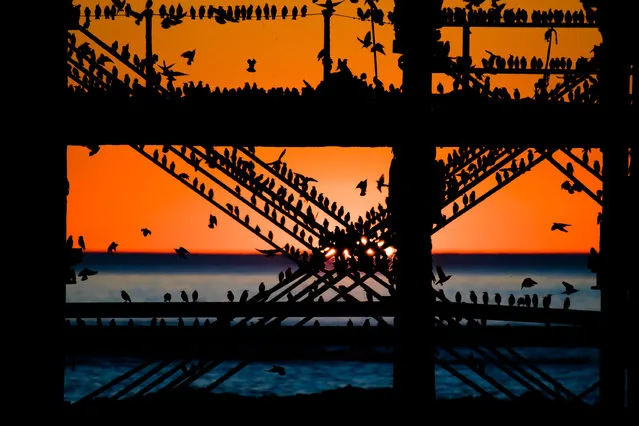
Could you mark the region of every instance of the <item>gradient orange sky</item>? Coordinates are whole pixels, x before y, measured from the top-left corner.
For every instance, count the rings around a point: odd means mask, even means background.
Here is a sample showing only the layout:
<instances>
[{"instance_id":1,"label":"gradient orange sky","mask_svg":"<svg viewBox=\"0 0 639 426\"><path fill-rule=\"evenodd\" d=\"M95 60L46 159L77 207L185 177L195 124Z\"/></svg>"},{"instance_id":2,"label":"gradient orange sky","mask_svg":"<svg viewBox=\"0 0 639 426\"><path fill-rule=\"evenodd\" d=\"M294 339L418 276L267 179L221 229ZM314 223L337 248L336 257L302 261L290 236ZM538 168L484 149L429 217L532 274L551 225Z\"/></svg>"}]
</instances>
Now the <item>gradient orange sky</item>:
<instances>
[{"instance_id":1,"label":"gradient orange sky","mask_svg":"<svg viewBox=\"0 0 639 426\"><path fill-rule=\"evenodd\" d=\"M193 253L257 253L254 249L268 246L211 204L128 146L103 146L97 155L89 157L87 148L68 147L68 175L71 187L68 203L68 234L76 236L83 235L89 251L105 251L111 241L117 241L121 252L171 252L183 245ZM320 8L310 1L271 2L279 7L308 4L309 16L296 20L263 20L220 25L209 19L191 21L187 16L183 24L167 30L160 28L158 18L154 31L154 51L168 64L175 63L174 69L189 73L177 83L202 80L214 87L241 87L247 82L263 87L303 87L303 79L315 86L321 81L322 67L315 57L322 47L323 33ZM590 247L598 247L599 230L595 219L601 207L584 193L569 194L559 188L565 177L549 163L544 162L433 235L434 252L587 252ZM354 219L385 200L387 189L377 192L373 183L383 172L387 178L391 157L391 148L328 148L288 148L284 159L293 170L318 180L317 189L346 208ZM347 1L338 6L331 25L333 59L346 58L354 74L374 75L372 55L356 41L370 29L370 23L354 19L358 5ZM483 50L506 56L510 54L546 57L545 29L472 29L471 51L475 64L488 55ZM121 45L130 42L131 52L144 56L144 27L135 25L132 19L118 17L110 21L100 20L91 22L90 30L108 44L117 39ZM552 45L552 56L590 57L592 47L601 41L597 29L559 29L557 44ZM401 85L401 72L397 67L397 55L392 53L393 26L376 27L377 41L385 46L387 55L378 55L379 78L387 85ZM550 0L511 1L506 6L544 9L557 8L575 10L581 7L579 0L554 1ZM519 89L523 96L531 96L534 77L492 76L492 85ZM451 41L451 56L461 55L461 29L442 29L443 38ZM266 162L275 160L283 148L258 148L256 154ZM602 186L577 167L575 174L594 192ZM572 224L567 234L549 230L554 220ZM179 54L195 47L195 62L189 67ZM368 195L361 197L355 186L366 177L369 183ZM256 73L245 72L248 57L257 59ZM218 216L219 226L213 230L207 227L209 213ZM379 0L379 7L386 12L392 9L393 0ZM216 189L215 201L237 203ZM181 4L185 9L207 3L183 0ZM451 89L450 79L434 77L434 85L441 80L447 90ZM144 226L154 232L145 239L139 230ZM215 5L252 3L222 0ZM564 165L568 158L556 153L555 158ZM76 1L93 8L97 1ZM455 6L461 2L445 1L443 6ZM134 8L146 2L130 1ZM309 116L309 132L315 123ZM598 152L592 152L591 159L600 157ZM287 240L281 237L278 241L282 246ZM249 210L240 208L242 217ZM581 158L581 149L573 152ZM209 144L204 135L201 143ZM79 42L85 41L77 32ZM114 138L126 138L115 133Z\"/></svg>"}]
</instances>

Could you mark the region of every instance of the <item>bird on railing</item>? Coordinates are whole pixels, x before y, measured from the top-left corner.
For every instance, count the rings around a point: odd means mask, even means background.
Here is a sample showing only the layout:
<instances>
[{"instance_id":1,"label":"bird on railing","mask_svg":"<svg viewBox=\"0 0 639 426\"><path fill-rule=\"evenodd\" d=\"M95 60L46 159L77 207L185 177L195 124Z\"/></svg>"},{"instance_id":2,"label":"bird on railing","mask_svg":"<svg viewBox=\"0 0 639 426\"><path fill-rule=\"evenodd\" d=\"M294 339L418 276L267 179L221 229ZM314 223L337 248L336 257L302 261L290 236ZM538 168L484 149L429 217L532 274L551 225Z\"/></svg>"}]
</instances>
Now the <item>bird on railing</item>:
<instances>
[{"instance_id":1,"label":"bird on railing","mask_svg":"<svg viewBox=\"0 0 639 426\"><path fill-rule=\"evenodd\" d=\"M188 295L185 290L183 290L180 292L181 298L181 300L188 303L189 302Z\"/></svg>"},{"instance_id":2,"label":"bird on railing","mask_svg":"<svg viewBox=\"0 0 639 426\"><path fill-rule=\"evenodd\" d=\"M495 293L494 299L495 297L495 302L499 307L501 304L502 298L500 294L499 293Z\"/></svg>"},{"instance_id":3,"label":"bird on railing","mask_svg":"<svg viewBox=\"0 0 639 426\"><path fill-rule=\"evenodd\" d=\"M470 292L470 299L473 304L477 304L478 300L478 298L476 294L472 289Z\"/></svg>"},{"instance_id":4,"label":"bird on railing","mask_svg":"<svg viewBox=\"0 0 639 426\"><path fill-rule=\"evenodd\" d=\"M240 303L244 303L247 302L249 294L248 290L246 288L241 294L239 301Z\"/></svg>"},{"instance_id":5,"label":"bird on railing","mask_svg":"<svg viewBox=\"0 0 639 426\"><path fill-rule=\"evenodd\" d=\"M568 297L567 296L564 300L563 305L563 309L568 310L570 307L570 298Z\"/></svg>"},{"instance_id":6,"label":"bird on railing","mask_svg":"<svg viewBox=\"0 0 639 426\"><path fill-rule=\"evenodd\" d=\"M132 301L131 297L130 296L125 290L121 290L121 296L125 303L127 302L131 303Z\"/></svg>"},{"instance_id":7,"label":"bird on railing","mask_svg":"<svg viewBox=\"0 0 639 426\"><path fill-rule=\"evenodd\" d=\"M511 307L515 305L516 301L516 299L514 295L512 294L510 294L508 300L508 305L511 306Z\"/></svg>"},{"instance_id":8,"label":"bird on railing","mask_svg":"<svg viewBox=\"0 0 639 426\"><path fill-rule=\"evenodd\" d=\"M197 290L193 290L192 295L192 302L197 302L199 298L199 294Z\"/></svg>"},{"instance_id":9,"label":"bird on railing","mask_svg":"<svg viewBox=\"0 0 639 426\"><path fill-rule=\"evenodd\" d=\"M111 242L109 246L108 245L107 253L111 255L112 255L116 252L118 245L116 242Z\"/></svg>"},{"instance_id":10,"label":"bird on railing","mask_svg":"<svg viewBox=\"0 0 639 426\"><path fill-rule=\"evenodd\" d=\"M484 304L488 304L489 302L489 296L487 291L484 291L482 295L482 300Z\"/></svg>"},{"instance_id":11,"label":"bird on railing","mask_svg":"<svg viewBox=\"0 0 639 426\"><path fill-rule=\"evenodd\" d=\"M539 304L539 299L537 294L533 294L532 299L532 306L535 308L537 308Z\"/></svg>"},{"instance_id":12,"label":"bird on railing","mask_svg":"<svg viewBox=\"0 0 639 426\"><path fill-rule=\"evenodd\" d=\"M234 300L234 295L232 291L230 290L228 291L227 292L227 298L229 302L233 302Z\"/></svg>"}]
</instances>

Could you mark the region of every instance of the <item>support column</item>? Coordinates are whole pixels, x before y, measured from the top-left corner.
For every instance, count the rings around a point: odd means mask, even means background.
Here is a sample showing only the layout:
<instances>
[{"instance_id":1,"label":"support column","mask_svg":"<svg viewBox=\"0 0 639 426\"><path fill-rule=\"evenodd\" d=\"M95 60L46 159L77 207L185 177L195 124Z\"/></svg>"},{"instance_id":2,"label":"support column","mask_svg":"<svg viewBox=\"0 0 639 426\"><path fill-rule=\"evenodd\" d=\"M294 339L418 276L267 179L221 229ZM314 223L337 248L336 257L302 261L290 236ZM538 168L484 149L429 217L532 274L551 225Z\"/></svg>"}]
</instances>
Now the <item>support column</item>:
<instances>
[{"instance_id":1,"label":"support column","mask_svg":"<svg viewBox=\"0 0 639 426\"><path fill-rule=\"evenodd\" d=\"M603 336L600 357L600 400L602 412L613 417L623 411L626 404L627 356L627 339L631 331L626 323L631 314L624 311L628 308L628 276L626 272L632 263L625 244L619 244L627 233L626 224L631 217L628 213L628 142L623 139L613 139L606 141L603 150L603 218L600 231L600 255L601 263L598 274L598 280L601 284L601 307ZM611 132L617 132L620 127L627 127L630 108L630 63L627 51L628 36L633 24L628 17L632 1L624 0L613 3L600 1L597 10L602 40L599 77L602 120L609 124Z\"/></svg>"},{"instance_id":2,"label":"support column","mask_svg":"<svg viewBox=\"0 0 639 426\"><path fill-rule=\"evenodd\" d=\"M153 18L153 14L151 9L145 9L144 13L145 15L145 54L146 58L145 63L146 89L151 89L155 84L154 72L153 55L153 30L152 26Z\"/></svg>"},{"instance_id":3,"label":"support column","mask_svg":"<svg viewBox=\"0 0 639 426\"><path fill-rule=\"evenodd\" d=\"M394 147L389 180L389 205L397 252L395 299L398 309L395 319L395 327L397 339L394 369L394 387L405 414L417 410L423 412L425 406L432 405L436 397L433 331L434 324L433 311L434 296L431 284L432 258L431 230L433 221L440 213L438 200L442 190L436 180L436 149L434 141L427 141L423 122L430 120L432 92L432 63L435 28L440 19L441 1L427 2L417 2L409 0L395 0L395 34L394 53L401 53L400 64L403 71L402 95L403 107L409 111L408 105L417 106L417 110L396 125L398 138ZM415 140L407 140L409 134Z\"/></svg>"}]
</instances>

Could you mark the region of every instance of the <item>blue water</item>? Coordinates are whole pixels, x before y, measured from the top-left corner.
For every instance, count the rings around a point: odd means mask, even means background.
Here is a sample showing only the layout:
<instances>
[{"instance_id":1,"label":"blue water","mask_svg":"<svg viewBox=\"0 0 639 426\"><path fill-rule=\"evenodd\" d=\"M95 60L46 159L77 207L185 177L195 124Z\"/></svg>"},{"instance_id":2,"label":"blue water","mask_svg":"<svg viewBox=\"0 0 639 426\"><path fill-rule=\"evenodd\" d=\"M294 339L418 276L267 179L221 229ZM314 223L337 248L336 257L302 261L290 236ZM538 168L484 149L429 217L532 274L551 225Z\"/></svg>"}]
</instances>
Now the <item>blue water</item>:
<instances>
[{"instance_id":1,"label":"blue water","mask_svg":"<svg viewBox=\"0 0 639 426\"><path fill-rule=\"evenodd\" d=\"M226 301L226 292L231 289L237 297L246 288L254 296L261 281L269 288L278 282L278 274L289 266L296 270L295 265L284 257L197 255L184 259L171 255L147 255L86 253L82 264L76 266L77 272L85 266L99 272L83 281L67 286L67 302L122 302L120 291L126 289L134 302L162 302L164 293L171 292L174 302L180 303L180 291L185 290L189 295L197 289L200 301ZM491 305L495 293L501 293L504 302L511 293L517 298L526 294L552 295L552 307L561 308L564 299L562 281L572 283L579 291L571 296L571 309L599 311L599 291L590 289L596 282L595 275L586 268L586 254L572 255L434 255L434 263L440 264L451 277L443 286L444 293L451 301L458 290L466 302L471 289L481 298L482 291L488 291ZM392 387L393 369L391 363L339 361L321 362L281 362L288 374L282 376L264 371L271 367L271 363L251 363L215 389L214 392L231 392L249 396L313 393L349 385L366 388ZM598 361L599 350L591 348L528 348L514 348L535 367L525 367L525 371L553 390L564 387L570 392L579 395L599 379ZM91 357L74 359L74 368L67 368L65 378L65 400L76 401L144 361L135 358ZM436 388L439 399L479 394L474 389L441 367L436 367ZM527 390L525 386L488 361L484 371L517 396ZM228 360L194 382L192 387L205 387L237 364L240 360ZM454 363L453 367L495 396L506 397L500 390L474 373L463 364ZM322 324L345 324L347 318L320 318ZM522 289L521 283L525 277L532 277L538 284L532 288ZM374 280L367 280L368 284L384 296L389 293ZM470 349L459 349L460 353L480 359L482 355ZM130 382L126 381L100 396L112 395ZM440 359L453 359L448 352L439 351ZM597 401L597 390L585 399L589 402ZM356 289L351 294L363 299L364 293ZM351 318L357 326L365 318ZM294 324L297 319L291 319L283 324Z\"/></svg>"}]
</instances>

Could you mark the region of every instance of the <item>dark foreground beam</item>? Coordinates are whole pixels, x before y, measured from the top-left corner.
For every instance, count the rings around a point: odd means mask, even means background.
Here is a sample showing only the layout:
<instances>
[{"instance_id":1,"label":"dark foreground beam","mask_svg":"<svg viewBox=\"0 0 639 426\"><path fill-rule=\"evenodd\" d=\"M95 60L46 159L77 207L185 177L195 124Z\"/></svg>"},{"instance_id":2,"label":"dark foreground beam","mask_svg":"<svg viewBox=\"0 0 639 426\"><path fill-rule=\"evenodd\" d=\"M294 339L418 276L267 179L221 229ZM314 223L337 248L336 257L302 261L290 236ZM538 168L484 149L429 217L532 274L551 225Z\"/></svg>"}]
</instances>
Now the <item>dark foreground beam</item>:
<instances>
[{"instance_id":1,"label":"dark foreground beam","mask_svg":"<svg viewBox=\"0 0 639 426\"><path fill-rule=\"evenodd\" d=\"M343 317L347 318L368 317L396 317L398 307L391 301L382 302L297 303L288 302L256 303L205 302L187 303L138 302L134 303L65 303L65 318L150 318L154 317L161 318L254 318L314 318ZM598 325L600 318L600 313L596 311L532 308L489 305L476 305L464 303L434 303L434 316L442 318L469 318L511 322L519 322L545 324L580 325Z\"/></svg>"}]
</instances>

